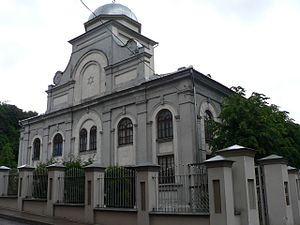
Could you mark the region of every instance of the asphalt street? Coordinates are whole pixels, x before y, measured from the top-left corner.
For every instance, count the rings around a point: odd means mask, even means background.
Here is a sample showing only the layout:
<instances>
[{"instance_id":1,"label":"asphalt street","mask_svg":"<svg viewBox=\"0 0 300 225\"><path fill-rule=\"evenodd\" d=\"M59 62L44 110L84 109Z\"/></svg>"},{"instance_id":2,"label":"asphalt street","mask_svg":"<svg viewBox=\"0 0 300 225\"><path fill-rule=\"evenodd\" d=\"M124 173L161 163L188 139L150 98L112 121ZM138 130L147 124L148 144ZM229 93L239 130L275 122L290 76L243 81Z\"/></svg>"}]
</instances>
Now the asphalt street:
<instances>
[{"instance_id":1,"label":"asphalt street","mask_svg":"<svg viewBox=\"0 0 300 225\"><path fill-rule=\"evenodd\" d=\"M16 221L9 220L2 218L0 218L0 225L31 225L27 223L14 222Z\"/></svg>"}]
</instances>

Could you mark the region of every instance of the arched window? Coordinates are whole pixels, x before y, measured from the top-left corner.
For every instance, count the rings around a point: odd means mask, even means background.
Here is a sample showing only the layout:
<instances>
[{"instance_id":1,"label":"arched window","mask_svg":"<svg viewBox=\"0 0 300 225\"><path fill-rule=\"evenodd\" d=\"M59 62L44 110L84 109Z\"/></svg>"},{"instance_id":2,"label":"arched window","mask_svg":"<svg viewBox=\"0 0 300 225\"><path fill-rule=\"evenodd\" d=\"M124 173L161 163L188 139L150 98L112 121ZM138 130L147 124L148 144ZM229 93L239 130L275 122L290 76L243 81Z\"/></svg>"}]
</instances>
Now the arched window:
<instances>
[{"instance_id":1,"label":"arched window","mask_svg":"<svg viewBox=\"0 0 300 225\"><path fill-rule=\"evenodd\" d=\"M53 141L53 154L54 158L56 156L62 156L63 140L62 135L58 133L58 134L55 135Z\"/></svg>"},{"instance_id":2,"label":"arched window","mask_svg":"<svg viewBox=\"0 0 300 225\"><path fill-rule=\"evenodd\" d=\"M80 130L79 141L79 151L82 152L87 150L87 130L83 128L83 129Z\"/></svg>"},{"instance_id":3,"label":"arched window","mask_svg":"<svg viewBox=\"0 0 300 225\"><path fill-rule=\"evenodd\" d=\"M118 143L119 147L121 145L132 144L133 142L133 126L132 121L128 118L124 118L119 122L118 127Z\"/></svg>"},{"instance_id":4,"label":"arched window","mask_svg":"<svg viewBox=\"0 0 300 225\"><path fill-rule=\"evenodd\" d=\"M33 160L39 160L40 158L40 150L41 142L39 138L36 138L33 143Z\"/></svg>"},{"instance_id":5,"label":"arched window","mask_svg":"<svg viewBox=\"0 0 300 225\"><path fill-rule=\"evenodd\" d=\"M157 116L157 138L160 139L169 139L173 138L173 122L172 115L170 111L166 109L164 109L160 111Z\"/></svg>"},{"instance_id":6,"label":"arched window","mask_svg":"<svg viewBox=\"0 0 300 225\"><path fill-rule=\"evenodd\" d=\"M213 137L212 128L211 130L211 125L213 121L213 117L212 113L208 110L206 110L204 116L204 121L205 137L205 141L206 143L210 143L212 141Z\"/></svg>"},{"instance_id":7,"label":"arched window","mask_svg":"<svg viewBox=\"0 0 300 225\"><path fill-rule=\"evenodd\" d=\"M90 130L90 138L89 142L90 140L89 147L90 145L90 150L96 150L97 146L97 130L96 126L93 126Z\"/></svg>"}]
</instances>

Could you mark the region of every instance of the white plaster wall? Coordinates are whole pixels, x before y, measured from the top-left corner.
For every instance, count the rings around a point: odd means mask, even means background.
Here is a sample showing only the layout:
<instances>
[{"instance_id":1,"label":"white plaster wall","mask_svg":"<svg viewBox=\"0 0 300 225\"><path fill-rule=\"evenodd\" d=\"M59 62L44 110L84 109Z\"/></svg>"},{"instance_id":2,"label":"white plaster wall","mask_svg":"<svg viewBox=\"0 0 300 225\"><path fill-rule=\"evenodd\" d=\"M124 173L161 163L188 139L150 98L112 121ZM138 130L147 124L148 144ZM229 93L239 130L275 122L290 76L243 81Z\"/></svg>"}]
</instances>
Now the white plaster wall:
<instances>
[{"instance_id":1,"label":"white plaster wall","mask_svg":"<svg viewBox=\"0 0 300 225\"><path fill-rule=\"evenodd\" d=\"M104 68L108 64L106 56L100 51L96 50L92 50L86 54L80 59L76 65L73 75L75 81L74 96L74 104L79 104L83 100L95 96L99 95L105 92L105 82L106 80Z\"/></svg>"},{"instance_id":2,"label":"white plaster wall","mask_svg":"<svg viewBox=\"0 0 300 225\"><path fill-rule=\"evenodd\" d=\"M117 164L120 166L134 165L135 163L133 159L135 158L134 156L134 152L133 145L128 145L124 146L121 146L117 148Z\"/></svg>"},{"instance_id":3,"label":"white plaster wall","mask_svg":"<svg viewBox=\"0 0 300 225\"><path fill-rule=\"evenodd\" d=\"M167 141L169 142L164 142L158 143L158 154L174 153L173 152L174 147L173 145L173 141Z\"/></svg>"}]
</instances>

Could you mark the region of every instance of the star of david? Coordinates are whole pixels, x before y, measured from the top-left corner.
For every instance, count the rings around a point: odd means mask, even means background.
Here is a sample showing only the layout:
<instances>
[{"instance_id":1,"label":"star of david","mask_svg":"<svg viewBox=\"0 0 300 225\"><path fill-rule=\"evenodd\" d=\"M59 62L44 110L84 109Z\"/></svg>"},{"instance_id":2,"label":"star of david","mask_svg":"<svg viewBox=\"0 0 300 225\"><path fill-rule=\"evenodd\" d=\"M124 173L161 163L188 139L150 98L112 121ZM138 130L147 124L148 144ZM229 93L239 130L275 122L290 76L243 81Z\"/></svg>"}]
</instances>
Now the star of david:
<instances>
[{"instance_id":1,"label":"star of david","mask_svg":"<svg viewBox=\"0 0 300 225\"><path fill-rule=\"evenodd\" d=\"M91 75L88 79L88 85L92 85L90 84L94 83L94 77L92 76Z\"/></svg>"}]
</instances>

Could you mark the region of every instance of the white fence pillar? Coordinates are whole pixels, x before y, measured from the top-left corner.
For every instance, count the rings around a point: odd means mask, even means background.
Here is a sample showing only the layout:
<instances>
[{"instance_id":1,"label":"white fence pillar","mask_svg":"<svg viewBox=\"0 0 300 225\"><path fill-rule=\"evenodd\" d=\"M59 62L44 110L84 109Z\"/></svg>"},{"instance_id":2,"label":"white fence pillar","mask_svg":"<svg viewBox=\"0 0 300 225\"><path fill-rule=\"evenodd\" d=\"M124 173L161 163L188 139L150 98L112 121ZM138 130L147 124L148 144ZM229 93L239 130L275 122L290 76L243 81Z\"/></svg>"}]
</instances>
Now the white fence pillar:
<instances>
[{"instance_id":1,"label":"white fence pillar","mask_svg":"<svg viewBox=\"0 0 300 225\"><path fill-rule=\"evenodd\" d=\"M204 163L207 167L208 175L209 202L210 216L210 225L231 225L235 224L234 209L233 187L232 174L232 167L233 161L225 158L221 156L216 156L212 158L205 161Z\"/></svg>"},{"instance_id":2,"label":"white fence pillar","mask_svg":"<svg viewBox=\"0 0 300 225\"><path fill-rule=\"evenodd\" d=\"M258 160L262 168L264 176L264 187L266 195L265 198L266 199L267 213L269 225L294 225L292 208L291 203L291 196L290 186L287 169L287 161L283 157L276 155L271 155L264 158Z\"/></svg>"},{"instance_id":3,"label":"white fence pillar","mask_svg":"<svg viewBox=\"0 0 300 225\"><path fill-rule=\"evenodd\" d=\"M157 177L158 177L158 172L160 167L157 165L142 165L136 167L136 174L137 178L136 187L136 201L138 213L137 218L137 225L150 225L149 214L155 207L156 209L157 201L158 187L155 179L152 178Z\"/></svg>"},{"instance_id":4,"label":"white fence pillar","mask_svg":"<svg viewBox=\"0 0 300 225\"><path fill-rule=\"evenodd\" d=\"M19 167L18 166L19 174L19 178L18 197L18 209L21 211L23 211L23 200L29 196L33 195L32 194L32 192L33 172L35 168L29 165L23 165Z\"/></svg>"},{"instance_id":5,"label":"white fence pillar","mask_svg":"<svg viewBox=\"0 0 300 225\"><path fill-rule=\"evenodd\" d=\"M85 170L85 222L90 224L94 224L94 208L98 206L99 205L103 205L104 203L104 176L105 168L100 166L99 164L94 163L90 165L89 165L84 168Z\"/></svg>"},{"instance_id":6,"label":"white fence pillar","mask_svg":"<svg viewBox=\"0 0 300 225\"><path fill-rule=\"evenodd\" d=\"M298 169L292 167L288 167L288 173L290 186L291 196L291 201L293 213L294 223L296 225L300 225L300 194L299 190L300 186L300 182L298 174Z\"/></svg>"},{"instance_id":7,"label":"white fence pillar","mask_svg":"<svg viewBox=\"0 0 300 225\"><path fill-rule=\"evenodd\" d=\"M233 146L217 151L217 153L226 158L235 162L232 167L233 180L234 200L234 204L235 212L240 215L241 224L259 225L259 217L257 199L256 185L255 178L255 166L254 162L255 150L245 147L237 145L233 145Z\"/></svg>"},{"instance_id":8,"label":"white fence pillar","mask_svg":"<svg viewBox=\"0 0 300 225\"><path fill-rule=\"evenodd\" d=\"M66 167L61 164L53 164L49 166L47 166L48 172L48 182L47 203L47 215L52 216L54 216L54 204L63 201L64 193L64 182L65 168Z\"/></svg>"},{"instance_id":9,"label":"white fence pillar","mask_svg":"<svg viewBox=\"0 0 300 225\"><path fill-rule=\"evenodd\" d=\"M5 196L7 195L8 185L8 177L10 169L11 168L9 168L5 166L1 166L0 169L0 196Z\"/></svg>"}]
</instances>

